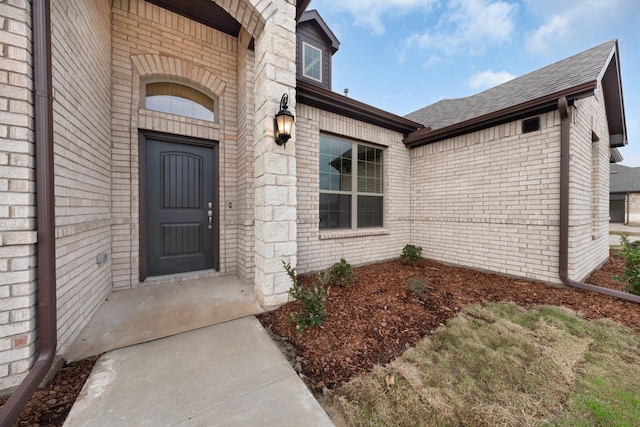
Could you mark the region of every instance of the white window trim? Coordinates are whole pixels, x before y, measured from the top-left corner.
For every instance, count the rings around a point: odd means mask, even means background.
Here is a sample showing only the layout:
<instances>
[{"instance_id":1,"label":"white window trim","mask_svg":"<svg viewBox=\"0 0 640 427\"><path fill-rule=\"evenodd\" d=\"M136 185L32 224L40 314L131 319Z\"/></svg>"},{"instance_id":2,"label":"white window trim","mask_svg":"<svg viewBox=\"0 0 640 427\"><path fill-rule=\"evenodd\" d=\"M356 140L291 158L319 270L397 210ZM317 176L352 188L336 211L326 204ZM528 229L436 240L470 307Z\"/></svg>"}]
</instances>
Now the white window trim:
<instances>
[{"instance_id":1,"label":"white window trim","mask_svg":"<svg viewBox=\"0 0 640 427\"><path fill-rule=\"evenodd\" d=\"M322 49L320 49L308 43L304 42L302 44L302 73L303 77L319 82L322 82L323 66L323 53ZM306 56L305 57L305 52L306 46L314 50L319 52L320 56L319 55L320 67L319 66L320 74L319 80L314 77L307 75L306 72L307 65L305 60Z\"/></svg>"},{"instance_id":2,"label":"white window trim","mask_svg":"<svg viewBox=\"0 0 640 427\"><path fill-rule=\"evenodd\" d=\"M141 79L139 99L140 109L157 114L168 115L166 116L191 120L195 120L199 122L211 124L219 124L219 111L220 97L207 90L203 90L203 88L193 84L190 82L178 79L166 78L148 78L146 79ZM201 93L214 101L214 120L212 121L199 119L191 117L148 109L146 105L146 89L147 85L152 83L170 83L177 84L191 88Z\"/></svg>"},{"instance_id":3,"label":"white window trim","mask_svg":"<svg viewBox=\"0 0 640 427\"><path fill-rule=\"evenodd\" d=\"M322 193L327 194L351 195L351 228L317 228L324 238L337 238L338 236L349 237L357 237L363 235L387 234L386 223L387 218L386 211L387 194L386 185L386 167L385 165L387 156L385 147L378 146L374 144L360 141L357 141L329 134L325 134L351 144L352 156L352 171L357 171L351 174L352 184L352 191L328 190L323 190L319 188L318 194ZM370 147L377 149L382 150L385 162L383 164L383 184L382 193L376 193L362 192L358 191L357 163L358 163L357 149L359 145ZM357 200L359 195L382 197L383 201L382 218L382 225L377 227L358 227L357 221L358 213L357 209L358 205Z\"/></svg>"}]
</instances>

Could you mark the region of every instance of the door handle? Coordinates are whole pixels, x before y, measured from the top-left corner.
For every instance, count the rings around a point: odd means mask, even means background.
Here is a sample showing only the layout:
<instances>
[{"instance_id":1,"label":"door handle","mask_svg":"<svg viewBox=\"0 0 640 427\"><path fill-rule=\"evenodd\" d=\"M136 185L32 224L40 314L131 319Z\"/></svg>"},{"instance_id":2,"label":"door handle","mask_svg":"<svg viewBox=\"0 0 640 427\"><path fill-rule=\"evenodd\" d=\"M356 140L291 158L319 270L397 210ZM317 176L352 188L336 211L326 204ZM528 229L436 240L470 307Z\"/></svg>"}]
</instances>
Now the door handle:
<instances>
[{"instance_id":1,"label":"door handle","mask_svg":"<svg viewBox=\"0 0 640 427\"><path fill-rule=\"evenodd\" d=\"M213 205L212 202L208 202L208 206L209 210L207 211L208 219L208 229L212 229L212 219L213 213L212 209Z\"/></svg>"}]
</instances>

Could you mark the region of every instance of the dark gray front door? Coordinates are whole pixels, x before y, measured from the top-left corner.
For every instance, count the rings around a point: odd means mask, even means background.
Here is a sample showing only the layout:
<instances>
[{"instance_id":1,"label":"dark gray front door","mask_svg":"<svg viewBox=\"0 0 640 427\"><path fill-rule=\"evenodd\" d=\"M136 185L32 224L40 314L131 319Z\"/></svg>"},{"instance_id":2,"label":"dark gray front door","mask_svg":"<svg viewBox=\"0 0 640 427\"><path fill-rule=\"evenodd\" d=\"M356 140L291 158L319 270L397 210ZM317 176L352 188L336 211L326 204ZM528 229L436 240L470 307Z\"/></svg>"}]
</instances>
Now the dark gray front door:
<instances>
[{"instance_id":1,"label":"dark gray front door","mask_svg":"<svg viewBox=\"0 0 640 427\"><path fill-rule=\"evenodd\" d=\"M145 162L146 258L147 276L156 276L216 268L217 263L215 257L217 242L217 203L216 199L217 175L217 146L191 145L156 139L151 137L145 140Z\"/></svg>"}]
</instances>

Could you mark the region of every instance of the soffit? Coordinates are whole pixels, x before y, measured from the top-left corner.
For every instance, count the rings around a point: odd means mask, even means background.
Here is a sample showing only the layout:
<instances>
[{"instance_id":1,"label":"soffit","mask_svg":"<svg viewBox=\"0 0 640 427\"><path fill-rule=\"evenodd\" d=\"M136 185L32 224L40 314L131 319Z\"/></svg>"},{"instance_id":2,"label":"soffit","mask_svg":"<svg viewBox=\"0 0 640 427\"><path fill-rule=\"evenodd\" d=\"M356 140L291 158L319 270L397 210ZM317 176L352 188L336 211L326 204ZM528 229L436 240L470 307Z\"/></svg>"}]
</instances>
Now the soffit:
<instances>
[{"instance_id":1,"label":"soffit","mask_svg":"<svg viewBox=\"0 0 640 427\"><path fill-rule=\"evenodd\" d=\"M161 7L225 33L237 37L241 27L240 23L236 20L221 7L211 0L182 0L178 1L172 0L145 0Z\"/></svg>"}]
</instances>

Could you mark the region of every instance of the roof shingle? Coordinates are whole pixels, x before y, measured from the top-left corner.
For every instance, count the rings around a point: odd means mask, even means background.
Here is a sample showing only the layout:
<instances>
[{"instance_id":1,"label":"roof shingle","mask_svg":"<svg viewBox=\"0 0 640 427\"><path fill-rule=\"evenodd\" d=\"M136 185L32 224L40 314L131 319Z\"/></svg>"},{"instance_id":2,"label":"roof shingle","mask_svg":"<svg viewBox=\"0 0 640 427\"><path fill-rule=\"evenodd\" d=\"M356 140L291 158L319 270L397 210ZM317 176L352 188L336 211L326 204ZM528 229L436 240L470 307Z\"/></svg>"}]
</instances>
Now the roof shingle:
<instances>
[{"instance_id":1,"label":"roof shingle","mask_svg":"<svg viewBox=\"0 0 640 427\"><path fill-rule=\"evenodd\" d=\"M610 193L640 192L640 167L631 167L615 164L610 164Z\"/></svg>"},{"instance_id":2,"label":"roof shingle","mask_svg":"<svg viewBox=\"0 0 640 427\"><path fill-rule=\"evenodd\" d=\"M616 40L612 40L570 57L472 96L454 99L445 99L408 114L406 118L423 124L435 130L489 114L590 82L597 81L616 44Z\"/></svg>"}]
</instances>

